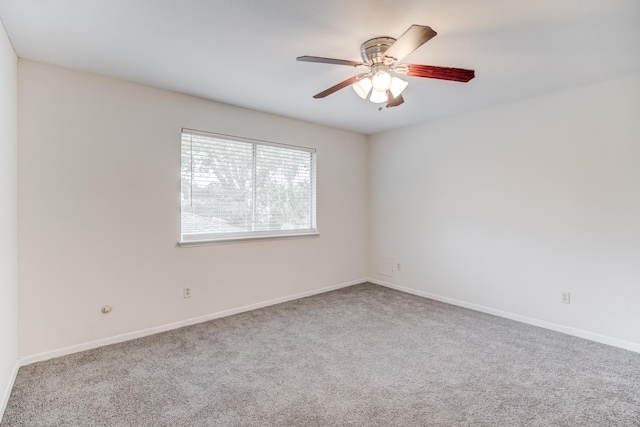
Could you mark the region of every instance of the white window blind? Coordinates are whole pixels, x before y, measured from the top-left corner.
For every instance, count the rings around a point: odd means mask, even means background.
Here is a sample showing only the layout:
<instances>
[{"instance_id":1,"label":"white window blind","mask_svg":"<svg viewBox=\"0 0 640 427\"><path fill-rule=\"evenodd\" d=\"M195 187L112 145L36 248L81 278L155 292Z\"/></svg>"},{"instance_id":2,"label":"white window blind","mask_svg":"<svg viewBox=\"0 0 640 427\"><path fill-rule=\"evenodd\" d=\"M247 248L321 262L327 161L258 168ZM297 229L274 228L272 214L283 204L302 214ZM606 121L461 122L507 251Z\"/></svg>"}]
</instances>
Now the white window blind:
<instances>
[{"instance_id":1,"label":"white window blind","mask_svg":"<svg viewBox=\"0 0 640 427\"><path fill-rule=\"evenodd\" d=\"M199 242L240 238L308 234L316 233L315 150L260 141L183 129L181 143L181 242Z\"/></svg>"}]
</instances>

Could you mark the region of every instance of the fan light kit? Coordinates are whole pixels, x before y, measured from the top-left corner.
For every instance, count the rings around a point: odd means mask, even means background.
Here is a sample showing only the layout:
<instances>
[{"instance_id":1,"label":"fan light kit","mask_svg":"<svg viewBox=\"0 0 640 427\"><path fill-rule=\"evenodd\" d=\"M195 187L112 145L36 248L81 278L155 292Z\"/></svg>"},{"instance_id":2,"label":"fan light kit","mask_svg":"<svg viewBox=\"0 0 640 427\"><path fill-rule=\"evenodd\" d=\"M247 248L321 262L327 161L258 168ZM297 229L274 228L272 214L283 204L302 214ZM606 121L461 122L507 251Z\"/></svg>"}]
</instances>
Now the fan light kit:
<instances>
[{"instance_id":1,"label":"fan light kit","mask_svg":"<svg viewBox=\"0 0 640 427\"><path fill-rule=\"evenodd\" d=\"M361 47L362 62L311 56L302 56L297 58L298 61L322 63L370 68L369 72L356 75L314 96L316 99L325 97L347 86L351 86L359 97L378 104L386 102L386 108L401 105L404 101L402 93L408 85L407 81L393 75L393 73L404 76L432 78L462 82L467 82L475 77L475 70L411 64L397 64L402 59L432 38L437 34L429 26L413 25L398 39L387 37L377 37L364 42Z\"/></svg>"}]
</instances>

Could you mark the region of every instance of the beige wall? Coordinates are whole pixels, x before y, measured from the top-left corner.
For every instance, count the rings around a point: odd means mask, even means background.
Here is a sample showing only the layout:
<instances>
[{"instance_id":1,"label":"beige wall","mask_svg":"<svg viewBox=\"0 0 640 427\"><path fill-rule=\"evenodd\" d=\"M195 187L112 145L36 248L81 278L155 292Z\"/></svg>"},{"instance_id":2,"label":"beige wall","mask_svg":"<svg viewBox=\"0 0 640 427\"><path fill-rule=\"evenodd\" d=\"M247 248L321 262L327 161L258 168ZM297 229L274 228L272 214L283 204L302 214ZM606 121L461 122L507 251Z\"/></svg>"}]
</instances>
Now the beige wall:
<instances>
[{"instance_id":1,"label":"beige wall","mask_svg":"<svg viewBox=\"0 0 640 427\"><path fill-rule=\"evenodd\" d=\"M0 22L0 419L7 402L17 367L17 256L17 57Z\"/></svg>"},{"instance_id":2,"label":"beige wall","mask_svg":"<svg viewBox=\"0 0 640 427\"><path fill-rule=\"evenodd\" d=\"M26 361L151 332L164 326L355 282L367 277L425 295L640 351L640 315L633 304L640 299L640 173L639 74L364 138L364 136L103 77L23 60L19 64L19 251L20 301L19 355ZM182 249L176 247L179 231L179 133L185 127L313 147L318 150L318 238L241 243ZM388 256L403 265L391 278L375 274L377 256ZM559 304L560 291L571 291L571 305ZM111 304L115 310L106 316L99 313L102 304ZM182 299L182 286L191 286L193 298Z\"/></svg>"},{"instance_id":3,"label":"beige wall","mask_svg":"<svg viewBox=\"0 0 640 427\"><path fill-rule=\"evenodd\" d=\"M368 171L366 137L359 135L117 80L28 61L19 60L19 251L20 299L19 356L65 353L58 350L263 302L361 280L366 276ZM179 236L180 131L183 127L317 148L318 237L216 245L182 249L175 246ZM108 315L100 314L102 304L112 304L114 310ZM182 287L189 285L193 296L187 300L182 297Z\"/></svg>"},{"instance_id":4,"label":"beige wall","mask_svg":"<svg viewBox=\"0 0 640 427\"><path fill-rule=\"evenodd\" d=\"M370 137L371 232L370 275L375 279L419 293L640 351L640 130L640 74L453 117ZM392 278L376 274L376 260L378 256L392 257L403 266ZM560 304L560 291L571 291L571 305Z\"/></svg>"}]
</instances>

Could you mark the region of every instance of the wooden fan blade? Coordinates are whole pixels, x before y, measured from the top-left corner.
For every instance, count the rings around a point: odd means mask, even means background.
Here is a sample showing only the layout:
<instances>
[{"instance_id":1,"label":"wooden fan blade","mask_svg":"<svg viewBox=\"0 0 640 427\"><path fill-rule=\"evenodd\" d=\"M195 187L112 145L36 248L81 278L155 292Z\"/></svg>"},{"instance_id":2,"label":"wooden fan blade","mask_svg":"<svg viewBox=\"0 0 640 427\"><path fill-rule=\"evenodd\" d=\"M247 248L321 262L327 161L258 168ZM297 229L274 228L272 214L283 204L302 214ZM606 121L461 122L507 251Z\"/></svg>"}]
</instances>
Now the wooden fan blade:
<instances>
[{"instance_id":1,"label":"wooden fan blade","mask_svg":"<svg viewBox=\"0 0 640 427\"><path fill-rule=\"evenodd\" d=\"M335 85L328 89L313 96L316 99L323 98L335 92L356 82L368 73L363 73L352 77L342 82Z\"/></svg>"},{"instance_id":2,"label":"wooden fan blade","mask_svg":"<svg viewBox=\"0 0 640 427\"><path fill-rule=\"evenodd\" d=\"M467 69L454 68L434 66L410 64L404 64L398 67L408 67L408 71L406 75L409 76L431 78L462 82L467 82L475 77L475 71Z\"/></svg>"},{"instance_id":3,"label":"wooden fan blade","mask_svg":"<svg viewBox=\"0 0 640 427\"><path fill-rule=\"evenodd\" d=\"M338 65L343 65L356 67L358 66L365 65L361 62L354 61L337 59L320 57L310 56L301 56L296 58L297 61L307 62L324 63Z\"/></svg>"},{"instance_id":4,"label":"wooden fan blade","mask_svg":"<svg viewBox=\"0 0 640 427\"><path fill-rule=\"evenodd\" d=\"M402 94L399 94L398 97L393 98L393 95L390 90L387 90L387 94L388 100L386 106L386 108L395 107L400 105L405 102L404 101Z\"/></svg>"},{"instance_id":5,"label":"wooden fan blade","mask_svg":"<svg viewBox=\"0 0 640 427\"><path fill-rule=\"evenodd\" d=\"M384 58L391 58L396 61L399 61L421 46L436 35L437 33L428 26L413 25L384 52Z\"/></svg>"}]
</instances>

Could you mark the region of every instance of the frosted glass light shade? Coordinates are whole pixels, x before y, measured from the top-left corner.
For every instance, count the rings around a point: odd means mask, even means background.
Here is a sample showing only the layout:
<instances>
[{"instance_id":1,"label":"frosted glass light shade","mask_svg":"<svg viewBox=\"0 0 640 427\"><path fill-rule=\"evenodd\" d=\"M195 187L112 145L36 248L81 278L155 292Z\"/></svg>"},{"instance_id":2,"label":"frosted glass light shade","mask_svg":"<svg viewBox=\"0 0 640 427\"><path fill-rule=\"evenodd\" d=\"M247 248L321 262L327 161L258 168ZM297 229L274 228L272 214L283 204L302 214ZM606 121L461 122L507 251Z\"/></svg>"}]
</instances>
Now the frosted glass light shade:
<instances>
[{"instance_id":1,"label":"frosted glass light shade","mask_svg":"<svg viewBox=\"0 0 640 427\"><path fill-rule=\"evenodd\" d=\"M398 97L404 90L407 86L408 84L409 83L397 77L393 77L391 81L391 84L389 89L391 92L394 98Z\"/></svg>"},{"instance_id":2,"label":"frosted glass light shade","mask_svg":"<svg viewBox=\"0 0 640 427\"><path fill-rule=\"evenodd\" d=\"M357 82L351 85L355 92L359 96L363 99L366 99L372 87L372 83L370 78L366 77L361 79Z\"/></svg>"},{"instance_id":3,"label":"frosted glass light shade","mask_svg":"<svg viewBox=\"0 0 640 427\"><path fill-rule=\"evenodd\" d=\"M384 71L376 71L372 78L372 83L373 89L384 92L389 88L392 82L391 76L388 72Z\"/></svg>"},{"instance_id":4,"label":"frosted glass light shade","mask_svg":"<svg viewBox=\"0 0 640 427\"><path fill-rule=\"evenodd\" d=\"M388 98L387 97L386 91L381 91L375 89L375 87L372 91L370 98L370 101L374 103L382 103L386 102Z\"/></svg>"}]
</instances>

